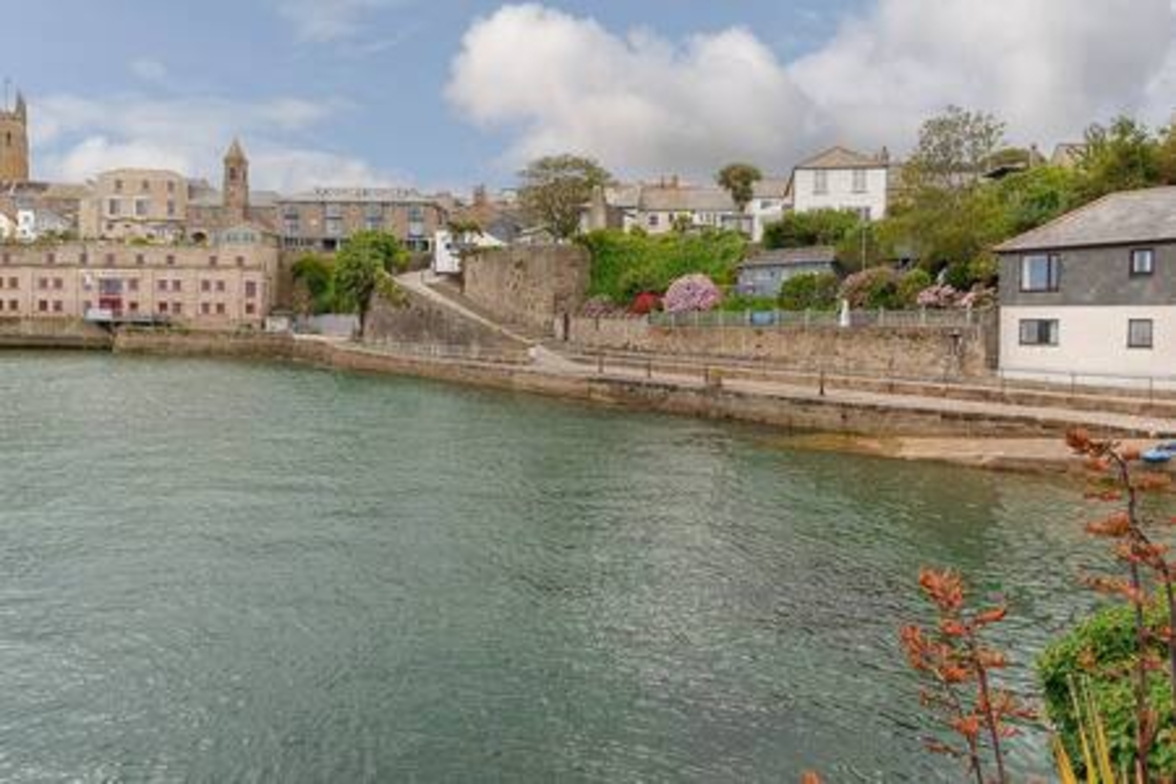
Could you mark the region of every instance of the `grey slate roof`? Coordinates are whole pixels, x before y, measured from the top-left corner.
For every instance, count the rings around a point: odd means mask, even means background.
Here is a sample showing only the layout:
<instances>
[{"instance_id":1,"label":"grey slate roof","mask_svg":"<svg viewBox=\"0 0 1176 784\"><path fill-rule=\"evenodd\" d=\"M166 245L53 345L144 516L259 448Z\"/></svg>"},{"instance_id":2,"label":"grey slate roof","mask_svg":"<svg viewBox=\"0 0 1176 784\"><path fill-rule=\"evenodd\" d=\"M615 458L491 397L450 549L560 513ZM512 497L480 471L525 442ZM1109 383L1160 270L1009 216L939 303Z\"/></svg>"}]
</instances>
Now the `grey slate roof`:
<instances>
[{"instance_id":1,"label":"grey slate roof","mask_svg":"<svg viewBox=\"0 0 1176 784\"><path fill-rule=\"evenodd\" d=\"M815 246L813 247L769 250L761 252L743 262L739 267L792 266L823 264L830 264L836 261L836 249L829 246Z\"/></svg>"},{"instance_id":2,"label":"grey slate roof","mask_svg":"<svg viewBox=\"0 0 1176 784\"><path fill-rule=\"evenodd\" d=\"M795 169L849 169L872 168L887 168L887 163L874 156L863 154L838 145L820 153L813 157L808 159L797 165Z\"/></svg>"},{"instance_id":3,"label":"grey slate roof","mask_svg":"<svg viewBox=\"0 0 1176 784\"><path fill-rule=\"evenodd\" d=\"M1149 189L1114 193L1064 215L1043 226L1008 240L995 248L997 253L1011 253L1024 251L1141 243L1161 241L1176 241L1176 187L1161 187Z\"/></svg>"},{"instance_id":4,"label":"grey slate roof","mask_svg":"<svg viewBox=\"0 0 1176 784\"><path fill-rule=\"evenodd\" d=\"M721 188L681 187L647 187L642 190L640 198L640 208L647 211L735 212L739 212L729 193Z\"/></svg>"}]
</instances>

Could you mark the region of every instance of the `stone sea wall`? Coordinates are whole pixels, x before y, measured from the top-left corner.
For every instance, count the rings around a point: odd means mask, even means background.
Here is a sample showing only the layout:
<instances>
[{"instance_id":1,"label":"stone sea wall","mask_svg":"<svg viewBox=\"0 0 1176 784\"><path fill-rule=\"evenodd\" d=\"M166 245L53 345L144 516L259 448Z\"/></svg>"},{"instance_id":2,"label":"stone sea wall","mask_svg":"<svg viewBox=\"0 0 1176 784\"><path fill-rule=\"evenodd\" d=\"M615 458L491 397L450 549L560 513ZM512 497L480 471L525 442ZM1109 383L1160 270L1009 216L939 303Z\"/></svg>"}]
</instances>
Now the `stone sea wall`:
<instances>
[{"instance_id":1,"label":"stone sea wall","mask_svg":"<svg viewBox=\"0 0 1176 784\"><path fill-rule=\"evenodd\" d=\"M501 321L522 325L546 334L551 332L557 316L575 312L584 301L589 281L590 257L585 249L576 245L548 245L544 246L521 246L483 251L472 255L463 261L463 294L478 307Z\"/></svg>"},{"instance_id":2,"label":"stone sea wall","mask_svg":"<svg viewBox=\"0 0 1176 784\"><path fill-rule=\"evenodd\" d=\"M576 317L570 320L569 339L575 346L589 351L600 350L638 352L667 357L708 357L769 362L800 369L908 378L976 378L989 375L995 364L983 326L959 329L912 327L908 328L874 327L837 328L824 326L808 327L653 327L644 319Z\"/></svg>"}]
</instances>

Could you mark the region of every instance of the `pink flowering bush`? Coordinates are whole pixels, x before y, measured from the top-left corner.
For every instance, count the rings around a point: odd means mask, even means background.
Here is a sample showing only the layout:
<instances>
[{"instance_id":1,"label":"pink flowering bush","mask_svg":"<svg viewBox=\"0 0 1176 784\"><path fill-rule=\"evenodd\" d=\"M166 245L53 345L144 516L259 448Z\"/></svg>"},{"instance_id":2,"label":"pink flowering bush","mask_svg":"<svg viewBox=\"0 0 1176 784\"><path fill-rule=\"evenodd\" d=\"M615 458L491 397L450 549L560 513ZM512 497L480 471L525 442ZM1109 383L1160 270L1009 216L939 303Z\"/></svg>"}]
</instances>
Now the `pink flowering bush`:
<instances>
[{"instance_id":1,"label":"pink flowering bush","mask_svg":"<svg viewBox=\"0 0 1176 784\"><path fill-rule=\"evenodd\" d=\"M899 290L900 276L892 267L880 266L853 273L842 282L840 296L849 302L850 307L855 309L871 308L901 309Z\"/></svg>"},{"instance_id":2,"label":"pink flowering bush","mask_svg":"<svg viewBox=\"0 0 1176 784\"><path fill-rule=\"evenodd\" d=\"M691 274L677 279L669 286L662 303L665 311L671 313L698 311L710 311L722 300L722 293L710 278L701 274Z\"/></svg>"},{"instance_id":3,"label":"pink flowering bush","mask_svg":"<svg viewBox=\"0 0 1176 784\"><path fill-rule=\"evenodd\" d=\"M938 284L929 287L920 292L917 298L917 306L925 308L946 309L955 306L959 297L959 293L951 284Z\"/></svg>"},{"instance_id":4,"label":"pink flowering bush","mask_svg":"<svg viewBox=\"0 0 1176 784\"><path fill-rule=\"evenodd\" d=\"M997 289L978 286L966 294L959 300L958 305L963 308L976 309L990 307L996 304L997 296Z\"/></svg>"},{"instance_id":5,"label":"pink flowering bush","mask_svg":"<svg viewBox=\"0 0 1176 784\"><path fill-rule=\"evenodd\" d=\"M580 312L581 315L588 318L606 318L624 314L624 308L617 305L608 297L604 295L593 297L585 302L582 306Z\"/></svg>"}]
</instances>

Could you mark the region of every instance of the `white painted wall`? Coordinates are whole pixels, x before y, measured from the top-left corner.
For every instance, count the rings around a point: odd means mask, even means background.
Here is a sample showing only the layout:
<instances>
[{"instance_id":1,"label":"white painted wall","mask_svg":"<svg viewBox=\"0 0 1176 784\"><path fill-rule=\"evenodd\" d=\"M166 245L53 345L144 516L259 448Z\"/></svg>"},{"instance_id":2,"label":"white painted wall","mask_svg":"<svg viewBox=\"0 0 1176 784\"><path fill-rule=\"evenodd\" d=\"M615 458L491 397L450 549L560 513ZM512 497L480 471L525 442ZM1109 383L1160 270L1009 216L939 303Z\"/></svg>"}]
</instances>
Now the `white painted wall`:
<instances>
[{"instance_id":1,"label":"white painted wall","mask_svg":"<svg viewBox=\"0 0 1176 784\"><path fill-rule=\"evenodd\" d=\"M1072 373L1079 384L1147 387L1146 377L1156 377L1156 386L1176 387L1176 305L1170 306L1074 306L1052 307L1008 306L1001 307L1000 326L1000 369L1009 377L1070 383ZM1020 322L1025 319L1056 319L1058 323L1058 346L1024 346L1020 344ZM1127 348L1128 322L1133 319L1153 319L1153 349ZM1161 384L1159 380L1163 375L1174 378ZM1133 382L1128 376L1145 378ZM1102 379L1103 375L1121 377Z\"/></svg>"},{"instance_id":2,"label":"white painted wall","mask_svg":"<svg viewBox=\"0 0 1176 784\"><path fill-rule=\"evenodd\" d=\"M15 239L17 228L15 221L11 220L4 213L0 213L0 240Z\"/></svg>"},{"instance_id":3,"label":"white painted wall","mask_svg":"<svg viewBox=\"0 0 1176 784\"><path fill-rule=\"evenodd\" d=\"M825 169L828 189L823 193L816 193L817 170L798 169L794 172L793 207L798 213L822 209L870 209L870 220L879 220L885 217L887 209L888 170L882 167L867 170L865 191L855 192L853 185L853 169Z\"/></svg>"},{"instance_id":4,"label":"white painted wall","mask_svg":"<svg viewBox=\"0 0 1176 784\"><path fill-rule=\"evenodd\" d=\"M435 232L434 253L431 270L434 274L443 275L453 275L460 274L462 270L462 264L458 244L448 230L439 230ZM471 234L461 238L461 243L466 247L486 248L503 247L505 243L487 234Z\"/></svg>"},{"instance_id":5,"label":"white painted wall","mask_svg":"<svg viewBox=\"0 0 1176 784\"><path fill-rule=\"evenodd\" d=\"M24 209L17 210L17 239L24 242L31 242L36 240L38 236L36 225L36 216L34 210Z\"/></svg>"}]
</instances>

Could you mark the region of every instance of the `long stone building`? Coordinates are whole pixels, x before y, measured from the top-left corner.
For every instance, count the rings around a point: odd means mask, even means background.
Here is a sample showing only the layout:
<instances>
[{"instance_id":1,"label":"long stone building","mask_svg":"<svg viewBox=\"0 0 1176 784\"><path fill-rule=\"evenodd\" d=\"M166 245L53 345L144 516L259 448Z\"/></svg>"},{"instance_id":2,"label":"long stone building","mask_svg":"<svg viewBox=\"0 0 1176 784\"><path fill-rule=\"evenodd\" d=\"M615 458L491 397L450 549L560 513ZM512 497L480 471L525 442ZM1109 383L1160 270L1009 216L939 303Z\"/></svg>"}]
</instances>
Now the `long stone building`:
<instances>
[{"instance_id":1,"label":"long stone building","mask_svg":"<svg viewBox=\"0 0 1176 784\"><path fill-rule=\"evenodd\" d=\"M137 321L167 323L199 329L261 328L275 301L280 251L277 241L248 223L216 233L207 244L134 245L110 240L66 243L0 246L0 318L86 318L96 321Z\"/></svg>"}]
</instances>

